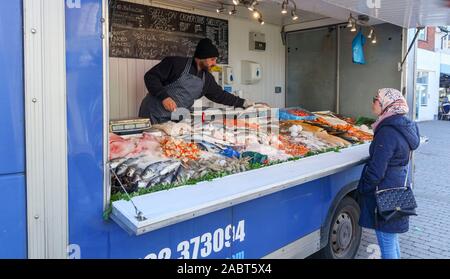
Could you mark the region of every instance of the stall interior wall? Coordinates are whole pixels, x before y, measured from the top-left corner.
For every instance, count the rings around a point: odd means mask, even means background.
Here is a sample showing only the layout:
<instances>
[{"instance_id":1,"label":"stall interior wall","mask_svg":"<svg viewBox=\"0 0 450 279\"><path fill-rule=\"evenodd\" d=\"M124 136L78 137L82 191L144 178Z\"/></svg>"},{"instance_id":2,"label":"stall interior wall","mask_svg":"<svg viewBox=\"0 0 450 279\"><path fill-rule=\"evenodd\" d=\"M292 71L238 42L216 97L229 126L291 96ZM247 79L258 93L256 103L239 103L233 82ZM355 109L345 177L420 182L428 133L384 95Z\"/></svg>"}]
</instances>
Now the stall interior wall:
<instances>
[{"instance_id":1,"label":"stall interior wall","mask_svg":"<svg viewBox=\"0 0 450 279\"><path fill-rule=\"evenodd\" d=\"M233 69L234 77L233 91L242 90L242 97L255 101L266 102L274 107L284 107L285 103L285 96L284 92L285 84L285 48L282 42L281 35L281 27L276 25L266 24L263 27L256 22L240 18L221 15L220 18L229 20L229 55L230 59L229 64ZM160 61L118 58L110 57L110 90L109 94L110 102L110 119L124 119L137 117L140 104L147 92L144 82L144 74ZM262 64L263 77L261 81L253 85L241 85L241 60L249 60ZM249 32L261 32L265 34L267 45L266 51L262 52L252 51L249 50ZM214 13L206 12L195 10L196 14L214 17L219 17ZM131 2L148 5L148 1L138 0L129 0ZM276 86L282 87L282 93L275 93ZM173 9L173 7L166 7L158 5L159 7Z\"/></svg>"},{"instance_id":2,"label":"stall interior wall","mask_svg":"<svg viewBox=\"0 0 450 279\"><path fill-rule=\"evenodd\" d=\"M286 102L287 106L301 105L310 110L327 110L338 111L342 114L354 117L363 116L371 117L371 102L378 89L387 87L401 89L401 74L398 70L398 64L402 58L402 28L389 24L376 25L376 31L378 42L374 45L368 40L364 48L366 63L365 65L354 64L352 60L352 41L356 34L341 26L339 28L340 35L338 40L336 27L288 33L287 93ZM336 54L339 40L339 58ZM361 30L367 35L368 29Z\"/></svg>"}]
</instances>

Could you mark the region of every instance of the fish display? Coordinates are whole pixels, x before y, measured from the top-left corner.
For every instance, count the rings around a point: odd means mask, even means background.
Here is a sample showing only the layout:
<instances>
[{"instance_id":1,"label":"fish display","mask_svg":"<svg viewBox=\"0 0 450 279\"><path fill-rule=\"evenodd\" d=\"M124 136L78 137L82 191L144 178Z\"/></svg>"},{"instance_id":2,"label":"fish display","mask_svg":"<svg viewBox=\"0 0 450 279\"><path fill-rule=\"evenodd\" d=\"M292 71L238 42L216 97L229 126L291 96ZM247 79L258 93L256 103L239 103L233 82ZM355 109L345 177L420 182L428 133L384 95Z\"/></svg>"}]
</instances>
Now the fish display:
<instances>
[{"instance_id":1,"label":"fish display","mask_svg":"<svg viewBox=\"0 0 450 279\"><path fill-rule=\"evenodd\" d=\"M247 171L256 163L260 165L282 162L295 158L303 157L331 149L347 147L372 140L374 134L367 126L361 127L355 125L353 120L328 112L321 112L314 114L300 108L292 108L287 112L296 116L314 116L303 120L280 120L269 117L259 118L257 114L253 116L243 115L230 119L215 119L192 124L169 122L156 125L146 133L128 136L120 136L110 133L109 167L112 173L111 178L112 193L125 192L131 193L143 189L161 189L153 187L160 185L183 185L192 181L200 181L204 177L215 177Z\"/></svg>"},{"instance_id":2,"label":"fish display","mask_svg":"<svg viewBox=\"0 0 450 279\"><path fill-rule=\"evenodd\" d=\"M163 152L166 157L176 158L186 162L190 160L198 160L200 151L198 145L195 143L187 142L181 139L177 139L172 137L166 137L160 142Z\"/></svg>"},{"instance_id":3,"label":"fish display","mask_svg":"<svg viewBox=\"0 0 450 279\"><path fill-rule=\"evenodd\" d=\"M160 147L160 144L156 137L148 133L144 133L137 137L123 137L110 133L110 138L109 143L110 147L109 158L111 160L127 157L134 157L140 155L144 153L153 154L161 153L162 151Z\"/></svg>"}]
</instances>

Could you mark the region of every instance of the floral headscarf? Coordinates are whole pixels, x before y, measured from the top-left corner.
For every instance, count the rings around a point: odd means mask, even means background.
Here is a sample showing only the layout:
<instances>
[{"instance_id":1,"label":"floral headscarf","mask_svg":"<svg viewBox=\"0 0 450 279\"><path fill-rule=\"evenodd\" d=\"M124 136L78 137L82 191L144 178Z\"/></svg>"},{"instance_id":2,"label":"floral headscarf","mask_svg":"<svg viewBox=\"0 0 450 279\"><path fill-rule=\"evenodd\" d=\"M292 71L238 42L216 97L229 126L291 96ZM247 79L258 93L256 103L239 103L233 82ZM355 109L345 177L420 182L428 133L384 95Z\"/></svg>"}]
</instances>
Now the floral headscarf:
<instances>
[{"instance_id":1,"label":"floral headscarf","mask_svg":"<svg viewBox=\"0 0 450 279\"><path fill-rule=\"evenodd\" d=\"M371 127L375 130L382 121L387 118L394 115L401 115L408 114L409 110L406 99L403 96L401 92L395 89L389 88L383 88L378 91L377 98L381 105L382 112L379 116L377 120Z\"/></svg>"}]
</instances>

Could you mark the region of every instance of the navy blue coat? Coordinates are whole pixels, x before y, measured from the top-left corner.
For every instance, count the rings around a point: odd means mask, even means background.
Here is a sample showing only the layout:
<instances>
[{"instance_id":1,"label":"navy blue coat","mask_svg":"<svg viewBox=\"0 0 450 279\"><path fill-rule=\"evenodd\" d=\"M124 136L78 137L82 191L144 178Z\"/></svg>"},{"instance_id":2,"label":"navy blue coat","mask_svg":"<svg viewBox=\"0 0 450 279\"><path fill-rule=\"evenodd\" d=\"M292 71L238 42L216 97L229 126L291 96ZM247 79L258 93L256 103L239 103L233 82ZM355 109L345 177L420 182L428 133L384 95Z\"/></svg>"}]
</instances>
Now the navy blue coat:
<instances>
[{"instance_id":1,"label":"navy blue coat","mask_svg":"<svg viewBox=\"0 0 450 279\"><path fill-rule=\"evenodd\" d=\"M420 142L420 138L417 124L401 114L384 119L375 130L374 139L370 146L370 158L364 167L358 187L359 197L359 202L361 209L361 214L359 222L360 226L388 233L403 233L408 231L409 227L409 217L404 217L394 221L384 222L379 219L375 220L375 210L376 206L375 195L376 185L380 190L385 189L403 186L406 178L410 151L418 149Z\"/></svg>"}]
</instances>

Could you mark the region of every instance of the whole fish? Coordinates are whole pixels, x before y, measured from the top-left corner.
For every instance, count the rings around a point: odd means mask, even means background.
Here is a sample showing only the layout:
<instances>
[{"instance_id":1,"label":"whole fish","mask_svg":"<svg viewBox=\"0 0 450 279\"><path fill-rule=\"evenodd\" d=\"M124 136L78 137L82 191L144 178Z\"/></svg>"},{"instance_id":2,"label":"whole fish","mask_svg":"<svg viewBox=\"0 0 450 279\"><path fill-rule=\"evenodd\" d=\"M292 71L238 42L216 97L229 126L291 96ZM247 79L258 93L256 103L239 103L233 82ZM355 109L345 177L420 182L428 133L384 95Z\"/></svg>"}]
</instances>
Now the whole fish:
<instances>
[{"instance_id":1,"label":"whole fish","mask_svg":"<svg viewBox=\"0 0 450 279\"><path fill-rule=\"evenodd\" d=\"M214 153L219 153L225 149L213 143L205 141L200 141L202 142L197 142L197 145L199 145L203 147L206 151Z\"/></svg>"},{"instance_id":2,"label":"whole fish","mask_svg":"<svg viewBox=\"0 0 450 279\"><path fill-rule=\"evenodd\" d=\"M176 179L176 175L181 165L181 162L176 161L172 161L166 165L162 170L158 172L157 176L152 178L148 181L147 187L152 187L158 184L168 184L173 183Z\"/></svg>"},{"instance_id":3,"label":"whole fish","mask_svg":"<svg viewBox=\"0 0 450 279\"><path fill-rule=\"evenodd\" d=\"M178 169L182 167L180 165L175 171L168 173L161 179L160 184L170 184L176 181L176 177Z\"/></svg>"},{"instance_id":4,"label":"whole fish","mask_svg":"<svg viewBox=\"0 0 450 279\"><path fill-rule=\"evenodd\" d=\"M127 160L127 158L116 158L118 159L114 159L110 161L109 162L110 167L115 170L118 166Z\"/></svg>"},{"instance_id":5,"label":"whole fish","mask_svg":"<svg viewBox=\"0 0 450 279\"><path fill-rule=\"evenodd\" d=\"M142 176L143 170L140 168L135 171L131 180L131 183L135 184L142 180Z\"/></svg>"},{"instance_id":6,"label":"whole fish","mask_svg":"<svg viewBox=\"0 0 450 279\"><path fill-rule=\"evenodd\" d=\"M169 164L163 169L159 172L159 175L164 176L169 173L171 173L175 171L180 167L181 163L182 162L176 161L171 161L173 162Z\"/></svg>"},{"instance_id":7,"label":"whole fish","mask_svg":"<svg viewBox=\"0 0 450 279\"><path fill-rule=\"evenodd\" d=\"M161 161L153 163L147 166L143 172L141 176L143 181L148 181L153 178L157 176L161 170L165 168L171 160L166 160L168 161Z\"/></svg>"},{"instance_id":8,"label":"whole fish","mask_svg":"<svg viewBox=\"0 0 450 279\"><path fill-rule=\"evenodd\" d=\"M116 170L115 170L117 175L120 176L121 176L124 174L125 174L129 167L136 163L139 159L139 157L135 157L137 158L132 158L128 159L124 162L117 166Z\"/></svg>"},{"instance_id":9,"label":"whole fish","mask_svg":"<svg viewBox=\"0 0 450 279\"><path fill-rule=\"evenodd\" d=\"M154 162L154 158L145 156L141 157L137 160L137 161L130 165L130 166L127 170L126 176L131 180L134 180L136 172L140 175L149 164L151 164L151 162Z\"/></svg>"},{"instance_id":10,"label":"whole fish","mask_svg":"<svg viewBox=\"0 0 450 279\"><path fill-rule=\"evenodd\" d=\"M158 184L160 184L160 182L166 177L161 176L157 176L149 180L146 186L146 188L150 188Z\"/></svg>"}]
</instances>

